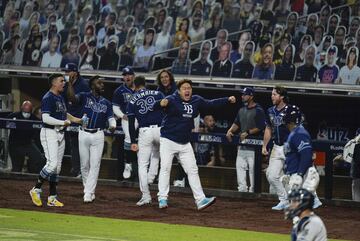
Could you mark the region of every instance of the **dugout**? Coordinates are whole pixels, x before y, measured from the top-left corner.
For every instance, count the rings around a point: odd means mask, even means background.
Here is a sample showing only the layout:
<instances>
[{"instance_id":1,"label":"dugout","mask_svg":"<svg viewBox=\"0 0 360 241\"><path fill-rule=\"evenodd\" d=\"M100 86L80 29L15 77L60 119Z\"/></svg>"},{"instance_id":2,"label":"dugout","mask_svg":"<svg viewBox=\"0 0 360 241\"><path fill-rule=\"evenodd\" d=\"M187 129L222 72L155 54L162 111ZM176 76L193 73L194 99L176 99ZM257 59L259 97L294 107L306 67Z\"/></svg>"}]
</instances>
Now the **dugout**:
<instances>
[{"instance_id":1,"label":"dugout","mask_svg":"<svg viewBox=\"0 0 360 241\"><path fill-rule=\"evenodd\" d=\"M207 98L215 98L225 96L234 95L239 99L241 89L247 86L253 86L256 92L255 97L264 109L271 106L271 91L274 85L280 84L287 88L290 96L290 102L299 106L306 116L306 125L314 141L319 144L321 150L316 153L316 161L321 166L332 161L332 157L342 152L343 146L347 140L352 138L360 122L358 107L360 103L360 86L332 85L313 83L308 83L230 79L225 79L202 77L190 77L194 82L194 94L199 94ZM39 105L42 96L48 89L47 76L51 73L61 71L53 69L44 73L44 69L31 67L0 66L0 95L8 95L12 98L10 110L15 111L19 110L20 104L27 99L31 99L35 107ZM236 150L235 145L226 149L227 159L224 165L213 167L200 167L200 176L205 187L232 190L236 190L236 177L235 162ZM332 190L332 198L351 199L351 180L348 175L348 167L337 166L333 169L331 164L331 170L327 170L334 178L331 182ZM100 75L106 79L104 96L111 100L113 91L122 83L121 72L98 71L95 73ZM238 102L236 106L223 109L214 112L218 127L225 131L231 124L241 103ZM104 149L108 153L104 155L100 175L103 178L116 179L117 172L115 167L117 161L108 149ZM150 88L155 88L156 74L145 74ZM67 174L70 169L70 156L65 156L62 174ZM323 177L319 189L319 193L321 197L325 196L325 182L330 182ZM262 187L261 192L267 192L268 187L265 175L262 172L261 179ZM94 73L85 71L80 74L87 78ZM5 115L9 110L2 110L1 117ZM177 80L183 78L182 76L174 76ZM173 168L173 175L177 172Z\"/></svg>"}]
</instances>

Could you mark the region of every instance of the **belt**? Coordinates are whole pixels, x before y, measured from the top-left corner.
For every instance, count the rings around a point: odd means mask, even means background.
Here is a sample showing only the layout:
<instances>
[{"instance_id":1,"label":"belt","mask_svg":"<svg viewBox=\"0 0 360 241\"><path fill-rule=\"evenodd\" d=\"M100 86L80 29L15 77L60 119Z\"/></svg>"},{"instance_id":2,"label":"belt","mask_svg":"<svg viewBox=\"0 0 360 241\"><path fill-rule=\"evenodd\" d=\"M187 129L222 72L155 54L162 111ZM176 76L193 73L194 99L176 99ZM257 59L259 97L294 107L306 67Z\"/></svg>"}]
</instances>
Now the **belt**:
<instances>
[{"instance_id":1,"label":"belt","mask_svg":"<svg viewBox=\"0 0 360 241\"><path fill-rule=\"evenodd\" d=\"M102 129L98 128L94 129L82 128L80 128L81 130L89 133L97 133L98 131L102 131Z\"/></svg>"},{"instance_id":2,"label":"belt","mask_svg":"<svg viewBox=\"0 0 360 241\"><path fill-rule=\"evenodd\" d=\"M50 125L45 123L43 123L43 128L53 129L60 132L64 132L66 128L59 129L58 127L54 125Z\"/></svg>"},{"instance_id":3,"label":"belt","mask_svg":"<svg viewBox=\"0 0 360 241\"><path fill-rule=\"evenodd\" d=\"M157 128L160 126L158 125L150 125L141 127L142 128Z\"/></svg>"}]
</instances>

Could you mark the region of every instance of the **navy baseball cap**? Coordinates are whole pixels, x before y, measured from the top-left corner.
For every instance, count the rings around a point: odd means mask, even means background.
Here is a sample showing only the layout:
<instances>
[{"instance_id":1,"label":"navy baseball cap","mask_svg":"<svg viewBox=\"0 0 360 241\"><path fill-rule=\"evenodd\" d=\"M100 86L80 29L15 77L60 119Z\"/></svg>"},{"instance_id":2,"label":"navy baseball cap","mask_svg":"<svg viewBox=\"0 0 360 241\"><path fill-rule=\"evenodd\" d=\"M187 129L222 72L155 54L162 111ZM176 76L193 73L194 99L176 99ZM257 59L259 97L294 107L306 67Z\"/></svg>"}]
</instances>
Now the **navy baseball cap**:
<instances>
[{"instance_id":1,"label":"navy baseball cap","mask_svg":"<svg viewBox=\"0 0 360 241\"><path fill-rule=\"evenodd\" d=\"M335 46L331 46L328 51L328 54L336 54L337 52L337 47Z\"/></svg>"},{"instance_id":2,"label":"navy baseball cap","mask_svg":"<svg viewBox=\"0 0 360 241\"><path fill-rule=\"evenodd\" d=\"M123 67L122 74L123 75L134 75L135 74L132 68L128 66L124 68Z\"/></svg>"},{"instance_id":3,"label":"navy baseball cap","mask_svg":"<svg viewBox=\"0 0 360 241\"><path fill-rule=\"evenodd\" d=\"M63 71L68 72L78 72L78 66L76 64L72 63L68 63L68 65L67 63L63 69Z\"/></svg>"},{"instance_id":4,"label":"navy baseball cap","mask_svg":"<svg viewBox=\"0 0 360 241\"><path fill-rule=\"evenodd\" d=\"M245 87L242 91L243 96L244 95L248 95L253 96L255 92L253 88L249 87Z\"/></svg>"}]
</instances>

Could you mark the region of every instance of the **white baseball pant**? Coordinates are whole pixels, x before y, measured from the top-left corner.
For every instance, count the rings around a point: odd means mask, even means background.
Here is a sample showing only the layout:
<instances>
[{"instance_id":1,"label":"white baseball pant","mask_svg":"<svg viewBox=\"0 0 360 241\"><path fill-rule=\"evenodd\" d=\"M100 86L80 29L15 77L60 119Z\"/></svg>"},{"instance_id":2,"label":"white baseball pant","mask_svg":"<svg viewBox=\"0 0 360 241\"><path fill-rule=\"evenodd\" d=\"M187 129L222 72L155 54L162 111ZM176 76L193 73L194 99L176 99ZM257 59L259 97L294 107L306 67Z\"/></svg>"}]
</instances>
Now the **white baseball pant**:
<instances>
[{"instance_id":1,"label":"white baseball pant","mask_svg":"<svg viewBox=\"0 0 360 241\"><path fill-rule=\"evenodd\" d=\"M169 189L170 183L170 175L173 159L175 155L178 159L188 177L189 184L193 193L194 198L197 203L201 201L205 196L201 184L198 172L198 169L194 153L192 146L190 142L185 144L177 143L166 138L160 137L160 160L161 158L160 167L159 181L158 188L159 186L158 198L159 200L168 198Z\"/></svg>"},{"instance_id":2,"label":"white baseball pant","mask_svg":"<svg viewBox=\"0 0 360 241\"><path fill-rule=\"evenodd\" d=\"M267 179L270 185L270 189L274 190L278 197L280 201L284 201L287 200L287 194L285 189L283 185L280 180L280 177L283 176L283 166L285 161L285 157L284 153L283 146L274 145L270 155L269 161L269 165L266 172Z\"/></svg>"},{"instance_id":3,"label":"white baseball pant","mask_svg":"<svg viewBox=\"0 0 360 241\"><path fill-rule=\"evenodd\" d=\"M144 127L139 129L138 148L139 146L138 155L138 163L139 181L140 189L144 198L151 198L150 193L148 181L149 179L150 171L149 164L155 159L150 160L153 153L159 153L160 137L160 127L156 125L149 127ZM158 169L159 162L153 164L153 168ZM155 175L156 176L157 172Z\"/></svg>"},{"instance_id":4,"label":"white baseball pant","mask_svg":"<svg viewBox=\"0 0 360 241\"><path fill-rule=\"evenodd\" d=\"M44 170L46 171L47 177L42 176L44 177L42 178L46 178L52 174L58 175L60 173L61 169L62 161L65 149L65 143L64 132L60 132L54 129L46 128L41 128L40 135L40 140L43 147L46 159L47 160L45 165L43 169Z\"/></svg>"},{"instance_id":5,"label":"white baseball pant","mask_svg":"<svg viewBox=\"0 0 360 241\"><path fill-rule=\"evenodd\" d=\"M100 167L104 144L104 132L101 130L99 130L95 133L90 133L79 129L79 150L80 158L81 172L84 189L84 194L94 194L97 184Z\"/></svg>"},{"instance_id":6,"label":"white baseball pant","mask_svg":"<svg viewBox=\"0 0 360 241\"><path fill-rule=\"evenodd\" d=\"M249 148L244 149L243 147L239 146L238 149L236 161L237 180L238 184L238 191L243 192L254 192L254 170L255 158L255 154L254 150L249 150ZM249 190L247 185L246 176L247 170L249 170L250 185Z\"/></svg>"}]
</instances>

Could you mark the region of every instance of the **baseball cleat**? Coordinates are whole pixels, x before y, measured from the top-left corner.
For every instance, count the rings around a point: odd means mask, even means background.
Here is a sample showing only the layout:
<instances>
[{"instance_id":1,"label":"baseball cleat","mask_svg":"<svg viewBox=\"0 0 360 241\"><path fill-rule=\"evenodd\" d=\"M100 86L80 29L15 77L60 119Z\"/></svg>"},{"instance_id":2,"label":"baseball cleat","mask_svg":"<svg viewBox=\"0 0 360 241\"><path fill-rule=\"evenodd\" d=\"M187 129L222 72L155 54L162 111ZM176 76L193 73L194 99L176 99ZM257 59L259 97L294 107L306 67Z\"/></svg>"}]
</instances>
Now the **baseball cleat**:
<instances>
[{"instance_id":1,"label":"baseball cleat","mask_svg":"<svg viewBox=\"0 0 360 241\"><path fill-rule=\"evenodd\" d=\"M123 178L126 179L130 178L131 176L132 168L132 164L130 163L126 163L125 166L123 174Z\"/></svg>"},{"instance_id":2,"label":"baseball cleat","mask_svg":"<svg viewBox=\"0 0 360 241\"><path fill-rule=\"evenodd\" d=\"M151 201L151 197L143 197L135 204L138 206L142 206L146 205L151 204L152 200Z\"/></svg>"},{"instance_id":3,"label":"baseball cleat","mask_svg":"<svg viewBox=\"0 0 360 241\"><path fill-rule=\"evenodd\" d=\"M58 207L62 207L65 205L58 200L56 195L54 196L50 196L48 197L47 206Z\"/></svg>"},{"instance_id":4,"label":"baseball cleat","mask_svg":"<svg viewBox=\"0 0 360 241\"><path fill-rule=\"evenodd\" d=\"M168 204L166 199L160 199L159 202L159 208L162 209L168 208Z\"/></svg>"},{"instance_id":5,"label":"baseball cleat","mask_svg":"<svg viewBox=\"0 0 360 241\"><path fill-rule=\"evenodd\" d=\"M43 190L33 187L30 191L30 193L29 191L32 201L34 204L35 205L39 207L42 206L42 203L40 195L42 191Z\"/></svg>"},{"instance_id":6,"label":"baseball cleat","mask_svg":"<svg viewBox=\"0 0 360 241\"><path fill-rule=\"evenodd\" d=\"M277 205L272 207L272 210L280 211L285 209L288 205L289 204L288 201L280 201Z\"/></svg>"},{"instance_id":7,"label":"baseball cleat","mask_svg":"<svg viewBox=\"0 0 360 241\"><path fill-rule=\"evenodd\" d=\"M185 187L185 178L184 178L180 180L174 180L173 185L176 187Z\"/></svg>"},{"instance_id":8,"label":"baseball cleat","mask_svg":"<svg viewBox=\"0 0 360 241\"><path fill-rule=\"evenodd\" d=\"M205 209L215 203L216 199L216 197L210 197L208 198L206 197L201 200L201 201L197 203L197 209L200 211Z\"/></svg>"},{"instance_id":9,"label":"baseball cleat","mask_svg":"<svg viewBox=\"0 0 360 241\"><path fill-rule=\"evenodd\" d=\"M85 193L83 199L84 203L89 203L93 202L95 198L95 194Z\"/></svg>"}]
</instances>

